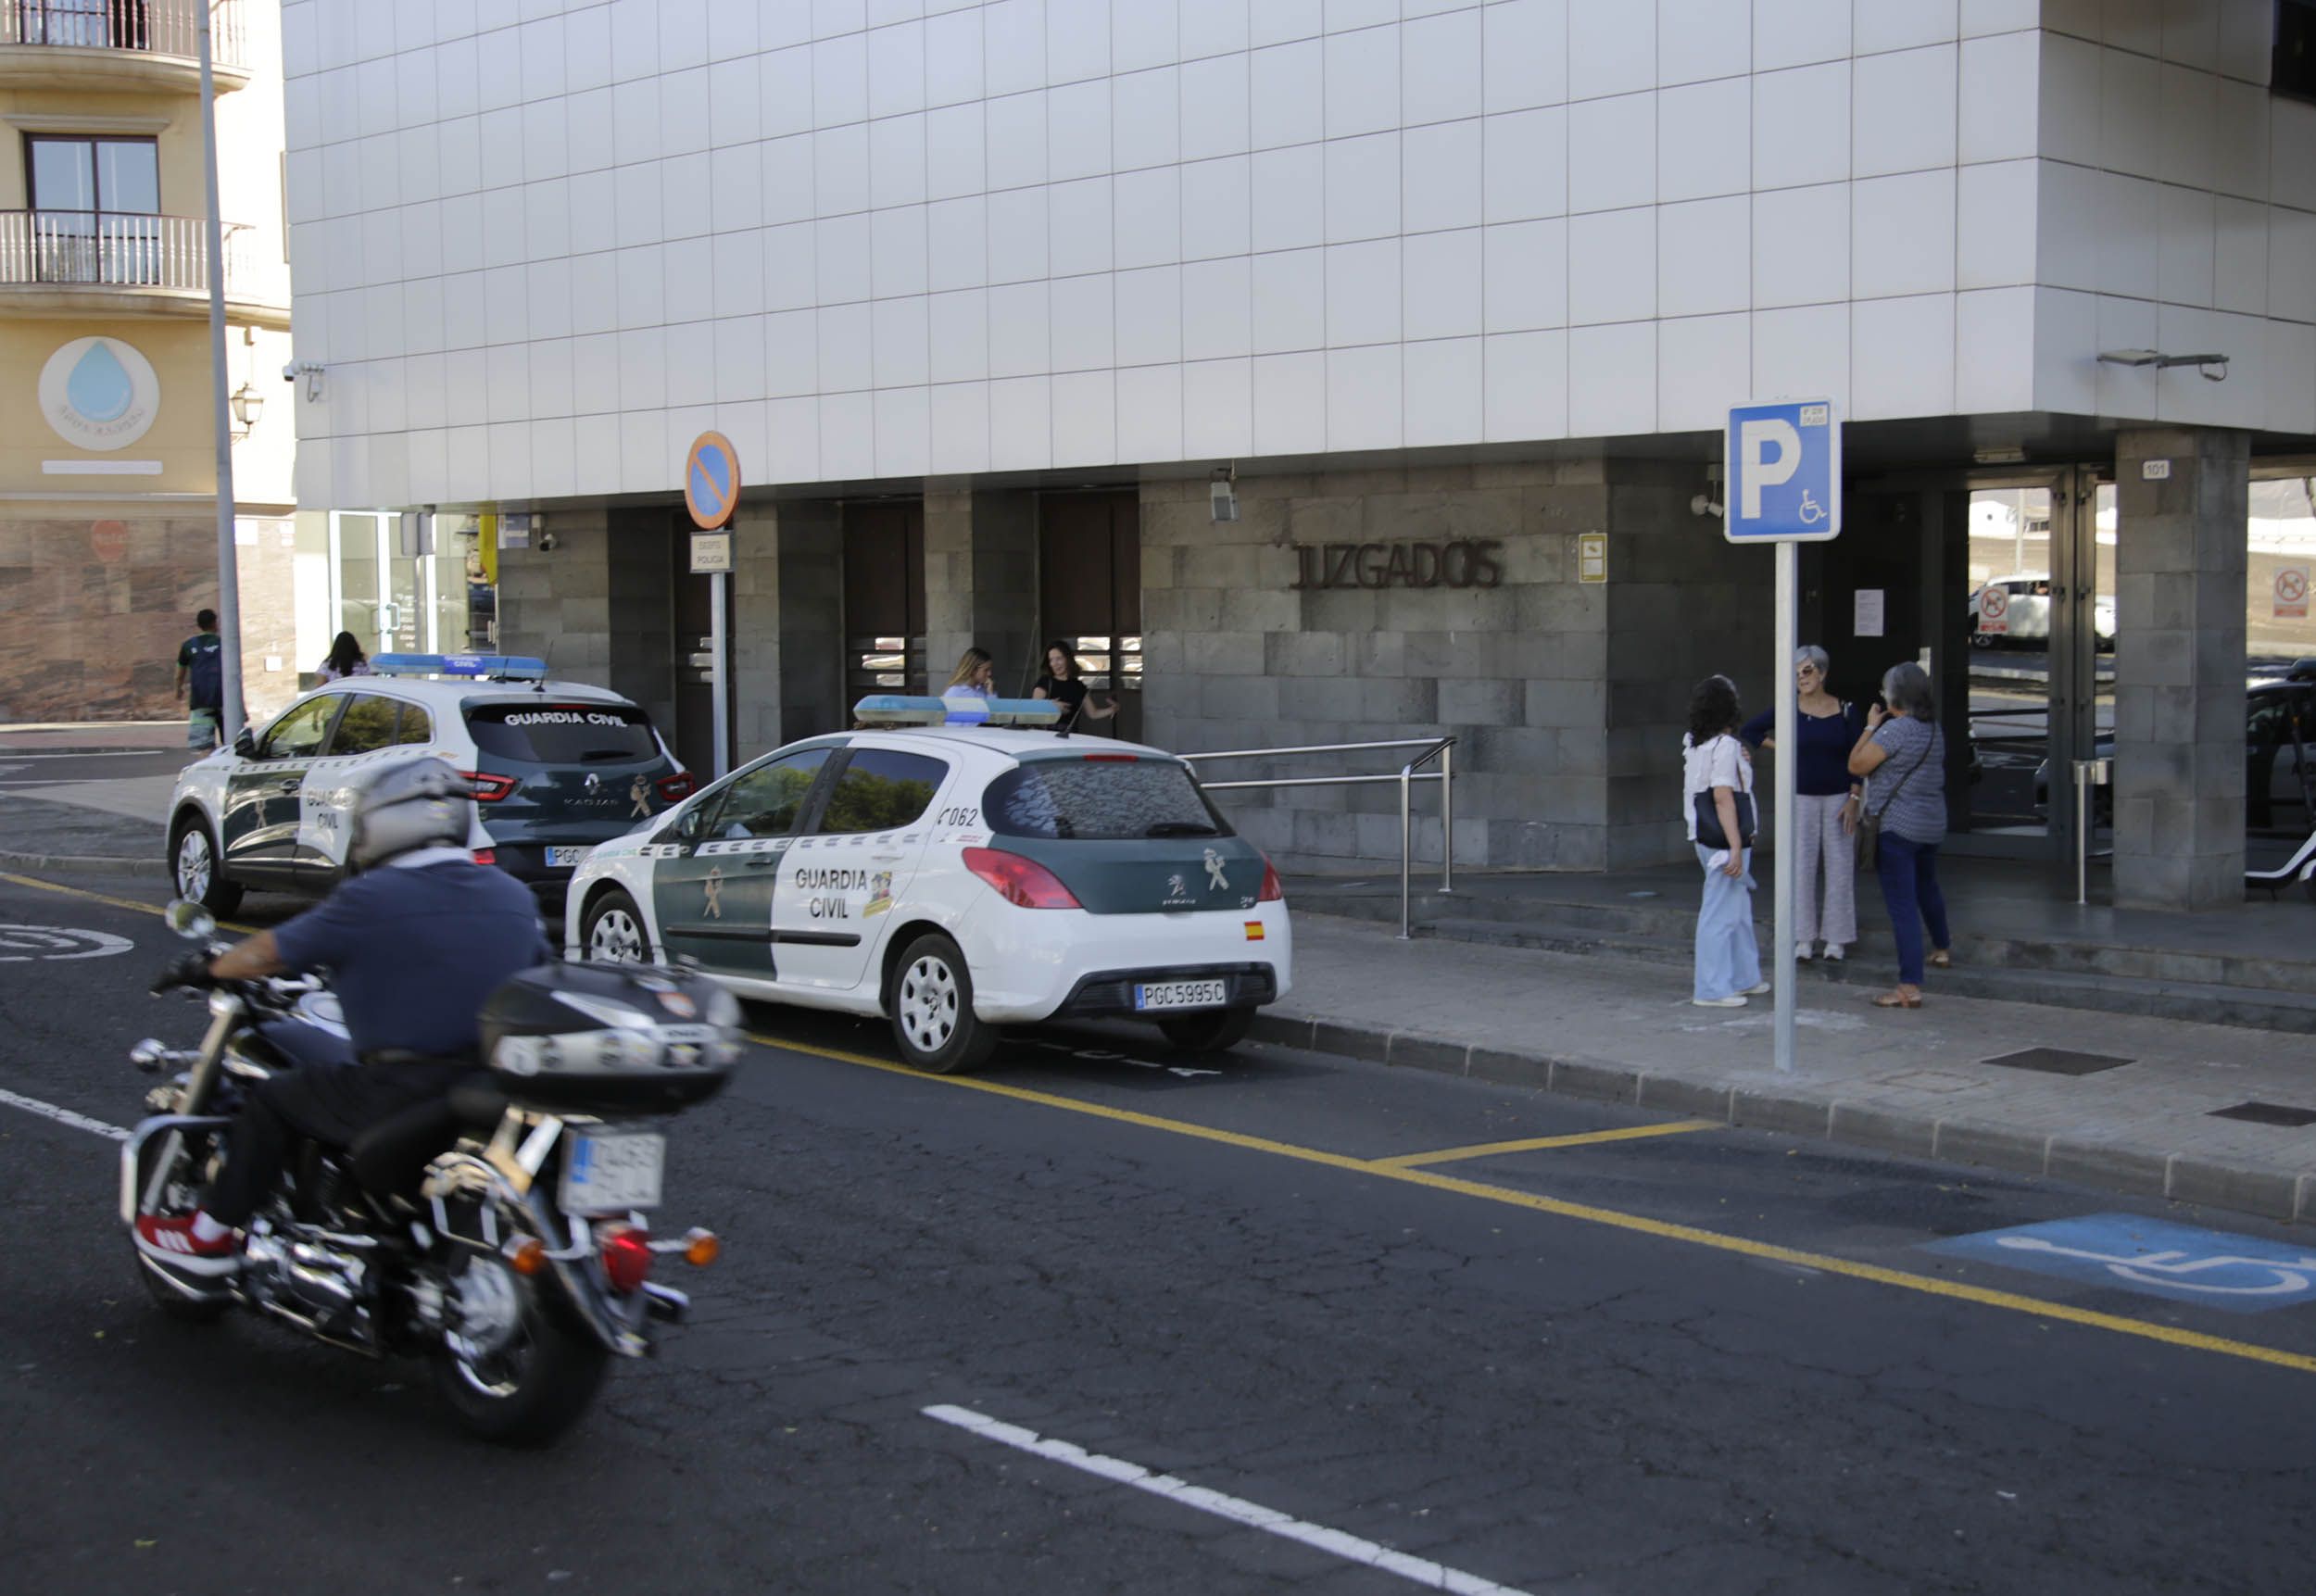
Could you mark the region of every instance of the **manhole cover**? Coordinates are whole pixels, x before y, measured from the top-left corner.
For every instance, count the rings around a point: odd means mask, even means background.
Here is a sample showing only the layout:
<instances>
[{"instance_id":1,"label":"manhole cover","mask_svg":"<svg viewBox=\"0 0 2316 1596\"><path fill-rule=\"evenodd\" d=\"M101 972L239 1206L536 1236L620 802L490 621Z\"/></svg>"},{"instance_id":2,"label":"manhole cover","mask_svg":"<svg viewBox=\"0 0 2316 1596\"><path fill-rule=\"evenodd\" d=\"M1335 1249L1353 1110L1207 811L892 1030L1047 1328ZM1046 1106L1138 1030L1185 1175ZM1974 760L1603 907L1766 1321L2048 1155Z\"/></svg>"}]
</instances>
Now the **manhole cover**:
<instances>
[{"instance_id":1,"label":"manhole cover","mask_svg":"<svg viewBox=\"0 0 2316 1596\"><path fill-rule=\"evenodd\" d=\"M1982 1063L2042 1073L2073 1076L2086 1075L2123 1066L2133 1062L2133 1059L2048 1048L2036 1048L1982 1060Z\"/></svg>"},{"instance_id":2,"label":"manhole cover","mask_svg":"<svg viewBox=\"0 0 2316 1596\"><path fill-rule=\"evenodd\" d=\"M2303 1127L2316 1124L2316 1110L2259 1101L2250 1101L2212 1112L2209 1117L2220 1117L2252 1123L2290 1127Z\"/></svg>"}]
</instances>

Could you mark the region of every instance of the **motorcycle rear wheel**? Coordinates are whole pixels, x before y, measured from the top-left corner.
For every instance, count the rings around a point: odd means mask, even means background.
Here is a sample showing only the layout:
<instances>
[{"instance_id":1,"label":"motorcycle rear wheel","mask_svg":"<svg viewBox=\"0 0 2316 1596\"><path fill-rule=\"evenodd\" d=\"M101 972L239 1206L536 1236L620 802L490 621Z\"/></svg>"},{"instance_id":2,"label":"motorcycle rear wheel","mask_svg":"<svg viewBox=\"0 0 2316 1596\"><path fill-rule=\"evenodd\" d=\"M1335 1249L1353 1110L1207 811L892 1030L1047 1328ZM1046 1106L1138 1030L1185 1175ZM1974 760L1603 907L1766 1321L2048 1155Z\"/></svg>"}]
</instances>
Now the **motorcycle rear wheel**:
<instances>
[{"instance_id":1,"label":"motorcycle rear wheel","mask_svg":"<svg viewBox=\"0 0 2316 1596\"><path fill-rule=\"evenodd\" d=\"M434 1361L436 1385L464 1428L480 1439L515 1447L541 1446L554 1439L585 1413L604 1377L610 1354L600 1342L526 1280L516 1283L522 1304L521 1324L510 1344L486 1356L470 1357L446 1346Z\"/></svg>"}]
</instances>

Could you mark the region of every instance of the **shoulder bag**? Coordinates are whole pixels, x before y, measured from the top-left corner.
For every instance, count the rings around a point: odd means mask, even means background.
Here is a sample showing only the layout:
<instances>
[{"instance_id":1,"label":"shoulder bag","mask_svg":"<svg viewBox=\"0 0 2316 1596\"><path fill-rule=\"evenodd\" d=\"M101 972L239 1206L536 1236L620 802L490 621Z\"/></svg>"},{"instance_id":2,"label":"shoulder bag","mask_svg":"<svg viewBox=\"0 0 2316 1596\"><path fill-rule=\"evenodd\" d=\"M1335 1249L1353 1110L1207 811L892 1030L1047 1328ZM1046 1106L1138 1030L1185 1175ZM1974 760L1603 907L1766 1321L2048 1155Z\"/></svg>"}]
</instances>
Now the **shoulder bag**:
<instances>
[{"instance_id":1,"label":"shoulder bag","mask_svg":"<svg viewBox=\"0 0 2316 1596\"><path fill-rule=\"evenodd\" d=\"M1878 860L1879 837L1883 817L1894 803L1912 775L1920 769L1935 744L1935 727L1932 733L1915 764L1906 772L1878 811L1862 811L1857 833L1857 863L1860 869L1873 869Z\"/></svg>"},{"instance_id":2,"label":"shoulder bag","mask_svg":"<svg viewBox=\"0 0 2316 1596\"><path fill-rule=\"evenodd\" d=\"M1694 796L1693 802L1695 819L1695 839L1698 845L1717 851L1732 848L1722 828L1713 790L1709 787ZM1736 821L1741 836L1740 847L1751 846L1756 834L1756 814L1753 794L1738 789L1732 795Z\"/></svg>"}]
</instances>

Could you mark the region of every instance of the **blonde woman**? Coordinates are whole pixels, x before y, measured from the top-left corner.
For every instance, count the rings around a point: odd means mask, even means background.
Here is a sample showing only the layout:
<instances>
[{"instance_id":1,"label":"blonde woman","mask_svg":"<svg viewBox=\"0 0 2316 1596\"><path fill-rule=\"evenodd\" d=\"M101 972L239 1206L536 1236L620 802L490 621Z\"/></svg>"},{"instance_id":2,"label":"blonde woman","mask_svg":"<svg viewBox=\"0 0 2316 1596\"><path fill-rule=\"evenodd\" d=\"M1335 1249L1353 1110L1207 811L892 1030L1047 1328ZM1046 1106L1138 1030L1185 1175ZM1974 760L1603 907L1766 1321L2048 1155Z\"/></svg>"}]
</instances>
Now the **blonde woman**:
<instances>
[{"instance_id":1,"label":"blonde woman","mask_svg":"<svg viewBox=\"0 0 2316 1596\"><path fill-rule=\"evenodd\" d=\"M945 700L975 699L986 701L994 697L994 660L988 652L975 647L967 648L961 657L942 694Z\"/></svg>"}]
</instances>

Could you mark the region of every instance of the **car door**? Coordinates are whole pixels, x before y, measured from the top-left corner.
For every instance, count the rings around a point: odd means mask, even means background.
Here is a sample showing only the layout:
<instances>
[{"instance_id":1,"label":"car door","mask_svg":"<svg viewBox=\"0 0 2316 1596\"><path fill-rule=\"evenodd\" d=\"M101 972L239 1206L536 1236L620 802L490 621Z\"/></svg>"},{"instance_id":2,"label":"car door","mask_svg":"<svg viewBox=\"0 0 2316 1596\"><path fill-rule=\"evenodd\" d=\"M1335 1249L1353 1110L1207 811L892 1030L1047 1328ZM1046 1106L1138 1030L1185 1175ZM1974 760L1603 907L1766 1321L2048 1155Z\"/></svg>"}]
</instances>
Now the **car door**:
<instances>
[{"instance_id":1,"label":"car door","mask_svg":"<svg viewBox=\"0 0 2316 1596\"><path fill-rule=\"evenodd\" d=\"M324 748L309 768L300 791L298 833L292 854L292 864L312 890L325 889L340 875L348 847L353 783L369 762L366 757L392 748L402 703L394 697L375 693L348 693Z\"/></svg>"},{"instance_id":2,"label":"car door","mask_svg":"<svg viewBox=\"0 0 2316 1596\"><path fill-rule=\"evenodd\" d=\"M675 843L680 852L656 860L653 880L654 910L663 949L670 960L689 960L720 973L770 980L778 973L773 942L774 900L781 859L789 847L792 834L836 747L824 744L774 758L742 771L686 817L686 826L660 841Z\"/></svg>"},{"instance_id":3,"label":"car door","mask_svg":"<svg viewBox=\"0 0 2316 1596\"><path fill-rule=\"evenodd\" d=\"M245 879L263 877L278 885L296 876L295 853L299 839L302 791L307 776L324 748L346 696L323 692L292 705L257 741L252 754L238 760L228 780L220 847L223 862L232 876Z\"/></svg>"},{"instance_id":4,"label":"car door","mask_svg":"<svg viewBox=\"0 0 2316 1596\"><path fill-rule=\"evenodd\" d=\"M845 752L805 828L808 834L787 851L773 904L773 926L782 981L845 991L860 984L891 910L905 899L932 830L921 823L952 772L950 760L931 752L855 746Z\"/></svg>"}]
</instances>

